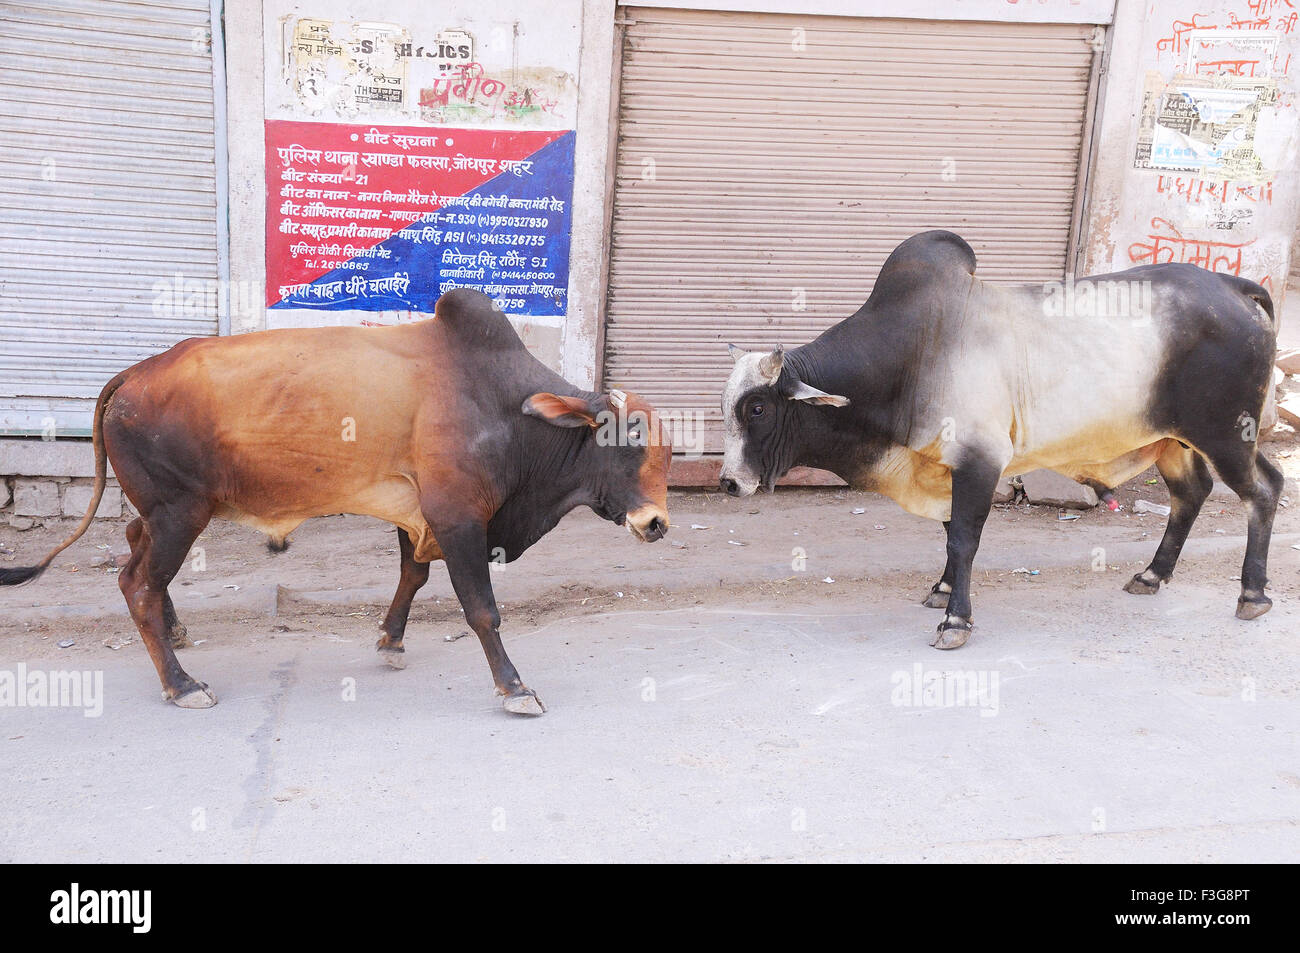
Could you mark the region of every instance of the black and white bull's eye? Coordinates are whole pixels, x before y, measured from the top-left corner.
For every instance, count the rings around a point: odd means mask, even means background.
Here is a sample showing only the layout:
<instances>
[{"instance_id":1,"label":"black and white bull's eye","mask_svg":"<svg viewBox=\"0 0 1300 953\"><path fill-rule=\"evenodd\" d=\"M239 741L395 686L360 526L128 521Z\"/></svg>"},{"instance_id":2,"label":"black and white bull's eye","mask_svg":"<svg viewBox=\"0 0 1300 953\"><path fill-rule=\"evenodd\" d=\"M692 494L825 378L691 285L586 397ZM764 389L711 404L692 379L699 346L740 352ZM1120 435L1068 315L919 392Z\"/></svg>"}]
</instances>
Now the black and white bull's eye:
<instances>
[{"instance_id":1,"label":"black and white bull's eye","mask_svg":"<svg viewBox=\"0 0 1300 953\"><path fill-rule=\"evenodd\" d=\"M763 417L766 412L766 405L761 401L755 401L750 405L748 414L751 419L757 419Z\"/></svg>"}]
</instances>

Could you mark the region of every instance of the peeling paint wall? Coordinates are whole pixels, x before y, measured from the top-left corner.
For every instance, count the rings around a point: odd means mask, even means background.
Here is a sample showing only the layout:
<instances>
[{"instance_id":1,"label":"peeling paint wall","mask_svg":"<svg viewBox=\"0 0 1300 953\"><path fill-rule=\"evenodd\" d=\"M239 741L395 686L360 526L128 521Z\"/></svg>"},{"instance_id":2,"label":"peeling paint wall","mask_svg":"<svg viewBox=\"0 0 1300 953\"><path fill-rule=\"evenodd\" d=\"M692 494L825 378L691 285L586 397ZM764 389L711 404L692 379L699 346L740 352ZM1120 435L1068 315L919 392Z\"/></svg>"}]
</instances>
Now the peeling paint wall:
<instances>
[{"instance_id":1,"label":"peeling paint wall","mask_svg":"<svg viewBox=\"0 0 1300 953\"><path fill-rule=\"evenodd\" d=\"M1237 274L1265 285L1280 309L1300 203L1297 163L1300 126L1296 92L1300 66L1300 14L1292 0L1118 0L1102 87L1081 272L1100 273L1156 262L1190 262L1212 270Z\"/></svg>"},{"instance_id":2,"label":"peeling paint wall","mask_svg":"<svg viewBox=\"0 0 1300 953\"><path fill-rule=\"evenodd\" d=\"M571 208L583 0L559 0L543 8L526 0L429 4L413 0L393 0L379 8L344 0L227 0L231 182L232 278L261 289L260 305L231 316L234 333L270 327L347 323L390 323L427 318L440 291L452 286L482 286L507 313L537 357L558 369L564 364L562 341L569 310Z\"/></svg>"},{"instance_id":3,"label":"peeling paint wall","mask_svg":"<svg viewBox=\"0 0 1300 953\"><path fill-rule=\"evenodd\" d=\"M559 111L575 134L567 299L557 314L513 317L536 352L580 386L595 384L606 283L609 156L617 106L617 19L622 15L614 0L569 0L542 8L525 0L454 1L433 7L410 0L395 0L372 19L359 22L357 4L341 0L225 0L229 74L231 265L235 286L266 287L267 120L313 112L328 121L359 122L374 115L394 124L491 123L509 110L516 128L544 128ZM885 0L826 0L804 5L788 0L670 0L668 5L833 15L1108 22L1106 72L1101 76L1077 272L1117 271L1148 260L1186 260L1256 279L1281 298L1300 206L1297 152L1296 74L1300 67L1300 16L1288 0L924 0L903 11ZM1213 90L1199 98L1231 107L1251 81L1267 91L1252 100L1253 118L1235 124L1259 164L1220 165L1184 169L1152 165L1158 123L1163 147L1180 119L1178 103L1165 99L1160 110L1142 108L1156 97L1198 84ZM373 53L360 70L329 52L327 39L299 65L285 57L286 31L313 22L346 22L369 37ZM465 44L493 79L504 69L521 82L468 99L428 67L458 64ZM1190 137L1224 135L1234 121L1197 123L1194 102L1182 117ZM268 326L266 309L255 304L231 315L235 333ZM357 88L382 89L375 76L407 91L400 109L370 91L358 99ZM421 57L395 58L385 52L407 42ZM504 38L511 53L494 62L484 55ZM1191 51L1202 30L1214 41ZM1169 162L1168 147L1154 161Z\"/></svg>"}]
</instances>

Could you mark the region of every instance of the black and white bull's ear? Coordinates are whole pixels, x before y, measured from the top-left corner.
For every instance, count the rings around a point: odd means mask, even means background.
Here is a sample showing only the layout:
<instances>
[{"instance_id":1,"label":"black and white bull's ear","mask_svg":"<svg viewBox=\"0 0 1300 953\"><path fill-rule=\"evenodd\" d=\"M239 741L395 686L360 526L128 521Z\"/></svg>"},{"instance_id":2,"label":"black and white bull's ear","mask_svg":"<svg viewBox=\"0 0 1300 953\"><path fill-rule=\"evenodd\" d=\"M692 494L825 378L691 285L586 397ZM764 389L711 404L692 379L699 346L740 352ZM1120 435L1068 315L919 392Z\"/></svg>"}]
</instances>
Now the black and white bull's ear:
<instances>
[{"instance_id":1,"label":"black and white bull's ear","mask_svg":"<svg viewBox=\"0 0 1300 953\"><path fill-rule=\"evenodd\" d=\"M522 412L527 415L541 418L552 425L571 428L585 426L598 427L597 415L607 408L604 397L593 400L578 397L560 396L543 392L532 395L525 400L521 408Z\"/></svg>"},{"instance_id":2,"label":"black and white bull's ear","mask_svg":"<svg viewBox=\"0 0 1300 953\"><path fill-rule=\"evenodd\" d=\"M813 387L796 378L790 386L782 388L782 395L790 399L799 400L819 405L825 405L839 407L847 406L850 402L848 398L838 395L833 395Z\"/></svg>"}]
</instances>

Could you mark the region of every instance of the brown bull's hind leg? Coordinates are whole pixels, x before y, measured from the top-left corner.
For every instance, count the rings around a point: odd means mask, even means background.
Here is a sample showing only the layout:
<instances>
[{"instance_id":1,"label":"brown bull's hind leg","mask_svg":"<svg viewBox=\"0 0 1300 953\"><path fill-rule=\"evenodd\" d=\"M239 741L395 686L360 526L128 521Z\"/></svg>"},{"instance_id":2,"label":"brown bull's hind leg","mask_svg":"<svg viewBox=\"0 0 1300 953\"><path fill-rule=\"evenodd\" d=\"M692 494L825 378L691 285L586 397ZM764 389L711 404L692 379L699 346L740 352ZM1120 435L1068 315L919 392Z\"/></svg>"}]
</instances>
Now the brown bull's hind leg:
<instances>
[{"instance_id":1,"label":"brown bull's hind leg","mask_svg":"<svg viewBox=\"0 0 1300 953\"><path fill-rule=\"evenodd\" d=\"M1127 592L1140 595L1154 595L1162 584L1169 581L1192 526L1213 486L1213 479L1201 454L1173 440L1169 440L1157 459L1157 466L1169 490L1171 511L1162 539L1150 565L1142 572L1135 575L1124 587Z\"/></svg>"},{"instance_id":2,"label":"brown bull's hind leg","mask_svg":"<svg viewBox=\"0 0 1300 953\"><path fill-rule=\"evenodd\" d=\"M187 628L179 620L169 593L164 593L162 609L164 621L170 643L174 649L193 647L194 643L188 636ZM144 537L144 522L142 518L136 518L126 527L126 537L133 555L139 543Z\"/></svg>"},{"instance_id":3,"label":"brown bull's hind leg","mask_svg":"<svg viewBox=\"0 0 1300 953\"><path fill-rule=\"evenodd\" d=\"M193 647L194 643L189 637L187 627L179 620L169 593L164 593L163 602L163 610L164 622L167 628L170 643L174 649Z\"/></svg>"},{"instance_id":4,"label":"brown bull's hind leg","mask_svg":"<svg viewBox=\"0 0 1300 953\"><path fill-rule=\"evenodd\" d=\"M193 542L208 521L209 513L201 505L157 506L147 516L133 522L128 530L128 540L134 535L131 557L119 575L119 584L131 614L157 670L163 689L163 698L185 708L208 708L218 700L206 685L191 678L178 663L172 647L174 608L169 623L167 587L186 557Z\"/></svg>"},{"instance_id":5,"label":"brown bull's hind leg","mask_svg":"<svg viewBox=\"0 0 1300 953\"><path fill-rule=\"evenodd\" d=\"M404 669L406 664L403 641L412 601L416 593L428 580L430 569L429 562L417 562L414 557L414 545L406 531L398 527L399 546L401 561L400 580L394 599L381 626L384 635L377 642L377 649L385 663L396 669Z\"/></svg>"}]
</instances>

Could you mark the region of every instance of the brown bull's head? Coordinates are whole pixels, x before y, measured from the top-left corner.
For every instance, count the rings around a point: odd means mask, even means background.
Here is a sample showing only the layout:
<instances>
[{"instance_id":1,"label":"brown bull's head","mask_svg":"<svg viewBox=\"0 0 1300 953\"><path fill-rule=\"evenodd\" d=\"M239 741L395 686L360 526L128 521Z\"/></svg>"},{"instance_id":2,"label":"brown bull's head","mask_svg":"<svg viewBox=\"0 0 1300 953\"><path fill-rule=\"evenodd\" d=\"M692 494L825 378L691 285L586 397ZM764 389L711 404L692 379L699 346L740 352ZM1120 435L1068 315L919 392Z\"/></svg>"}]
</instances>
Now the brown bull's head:
<instances>
[{"instance_id":1,"label":"brown bull's head","mask_svg":"<svg viewBox=\"0 0 1300 953\"><path fill-rule=\"evenodd\" d=\"M662 538L670 527L667 506L667 480L672 451L667 432L654 408L646 401L634 394L613 390L593 398L537 393L523 403L523 413L546 420L557 427L591 427L594 446L591 457L595 462L593 510L603 517L627 526L638 539L648 542Z\"/></svg>"}]
</instances>

